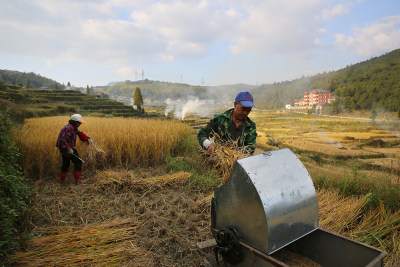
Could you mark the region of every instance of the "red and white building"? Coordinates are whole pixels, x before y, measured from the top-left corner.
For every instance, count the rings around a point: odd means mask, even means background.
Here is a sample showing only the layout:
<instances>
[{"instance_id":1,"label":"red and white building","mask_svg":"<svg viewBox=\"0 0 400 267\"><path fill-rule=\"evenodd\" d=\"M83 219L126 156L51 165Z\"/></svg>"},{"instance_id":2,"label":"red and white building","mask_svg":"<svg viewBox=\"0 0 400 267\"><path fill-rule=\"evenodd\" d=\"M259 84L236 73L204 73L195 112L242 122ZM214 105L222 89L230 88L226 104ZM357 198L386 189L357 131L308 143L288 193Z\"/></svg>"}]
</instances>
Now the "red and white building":
<instances>
[{"instance_id":1,"label":"red and white building","mask_svg":"<svg viewBox=\"0 0 400 267\"><path fill-rule=\"evenodd\" d=\"M327 91L322 89L314 89L312 90L308 90L304 92L304 95L302 99L295 99L294 102L294 106L297 107L311 107L315 105L316 106L321 106L326 103L329 103L330 96L330 92Z\"/></svg>"}]
</instances>

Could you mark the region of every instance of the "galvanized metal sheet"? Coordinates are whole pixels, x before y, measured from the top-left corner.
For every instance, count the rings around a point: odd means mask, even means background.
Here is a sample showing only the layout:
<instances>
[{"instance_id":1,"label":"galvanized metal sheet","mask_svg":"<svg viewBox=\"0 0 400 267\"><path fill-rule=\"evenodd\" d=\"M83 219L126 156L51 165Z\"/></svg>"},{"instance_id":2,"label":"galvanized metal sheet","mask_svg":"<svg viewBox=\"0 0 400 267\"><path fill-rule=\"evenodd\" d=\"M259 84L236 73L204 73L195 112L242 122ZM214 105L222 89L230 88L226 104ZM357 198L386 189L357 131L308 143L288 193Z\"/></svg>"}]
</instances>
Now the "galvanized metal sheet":
<instances>
[{"instance_id":1,"label":"galvanized metal sheet","mask_svg":"<svg viewBox=\"0 0 400 267\"><path fill-rule=\"evenodd\" d=\"M215 228L220 229L228 227L236 228L241 239L248 244L266 253L270 254L304 236L318 228L318 203L315 189L310 176L301 161L288 149L282 149L256 155L241 159L236 162L230 179L225 184L215 191L214 204L214 214Z\"/></svg>"}]
</instances>

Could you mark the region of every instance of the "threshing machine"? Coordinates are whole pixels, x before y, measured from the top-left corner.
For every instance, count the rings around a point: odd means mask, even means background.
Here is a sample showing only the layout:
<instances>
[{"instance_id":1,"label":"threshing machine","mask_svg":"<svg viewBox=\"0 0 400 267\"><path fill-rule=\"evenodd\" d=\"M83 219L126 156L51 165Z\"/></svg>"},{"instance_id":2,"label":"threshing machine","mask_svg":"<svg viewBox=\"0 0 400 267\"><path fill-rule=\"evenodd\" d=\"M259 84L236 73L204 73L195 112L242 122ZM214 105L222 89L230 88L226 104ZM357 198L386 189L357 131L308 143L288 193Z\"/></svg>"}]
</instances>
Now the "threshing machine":
<instances>
[{"instance_id":1,"label":"threshing machine","mask_svg":"<svg viewBox=\"0 0 400 267\"><path fill-rule=\"evenodd\" d=\"M211 265L218 266L222 264L229 266L290 266L274 256L284 249L311 260L318 266L352 267L363 266L383 267L383 259L386 253L377 249L324 230L318 228L318 202L316 192L310 176L301 161L288 149L280 149L237 160L234 166L231 177L228 181L214 192L214 197L211 202L211 230L215 239L202 242L197 244L203 254L208 258Z\"/></svg>"}]
</instances>

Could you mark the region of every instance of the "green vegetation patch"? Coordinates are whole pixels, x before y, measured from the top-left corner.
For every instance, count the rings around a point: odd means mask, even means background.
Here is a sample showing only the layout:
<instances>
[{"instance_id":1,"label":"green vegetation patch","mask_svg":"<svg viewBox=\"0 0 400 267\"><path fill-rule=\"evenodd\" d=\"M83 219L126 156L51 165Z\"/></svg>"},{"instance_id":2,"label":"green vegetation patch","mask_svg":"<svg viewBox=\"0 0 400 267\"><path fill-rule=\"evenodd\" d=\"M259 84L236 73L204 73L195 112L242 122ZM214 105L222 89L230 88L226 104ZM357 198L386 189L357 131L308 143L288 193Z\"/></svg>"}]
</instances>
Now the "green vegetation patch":
<instances>
[{"instance_id":1,"label":"green vegetation patch","mask_svg":"<svg viewBox=\"0 0 400 267\"><path fill-rule=\"evenodd\" d=\"M204 159L203 155L199 151L200 148L197 141L194 137L190 137L179 149L179 156L175 152L172 156L168 156L166 160L167 167L169 171L174 172L184 171L192 174L188 181L191 186L198 187L206 190L215 189L221 185L221 179L217 171L208 161Z\"/></svg>"},{"instance_id":2,"label":"green vegetation patch","mask_svg":"<svg viewBox=\"0 0 400 267\"><path fill-rule=\"evenodd\" d=\"M7 254L19 247L22 239L19 233L25 226L25 221L27 210L27 204L31 195L30 189L25 185L21 167L18 163L18 159L20 155L19 151L10 137L10 132L12 123L7 110L0 111L0 212L0 261L6 259Z\"/></svg>"}]
</instances>

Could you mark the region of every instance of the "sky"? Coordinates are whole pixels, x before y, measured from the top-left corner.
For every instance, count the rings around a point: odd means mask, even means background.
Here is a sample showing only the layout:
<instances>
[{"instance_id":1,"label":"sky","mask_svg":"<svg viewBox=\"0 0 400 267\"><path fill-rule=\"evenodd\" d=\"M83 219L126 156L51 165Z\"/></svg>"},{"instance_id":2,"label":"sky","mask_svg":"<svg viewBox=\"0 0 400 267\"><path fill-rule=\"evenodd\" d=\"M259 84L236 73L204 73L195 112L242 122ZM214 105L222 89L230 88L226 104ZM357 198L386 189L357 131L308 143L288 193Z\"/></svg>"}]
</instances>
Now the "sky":
<instances>
[{"instance_id":1,"label":"sky","mask_svg":"<svg viewBox=\"0 0 400 267\"><path fill-rule=\"evenodd\" d=\"M394 0L241 0L94 0L0 0L0 69L15 70L23 72L33 72L61 83L84 87L106 85L110 82L145 79L207 86L242 83L258 85L291 80L324 72L333 71L387 53L400 47L400 0Z\"/></svg>"}]
</instances>

